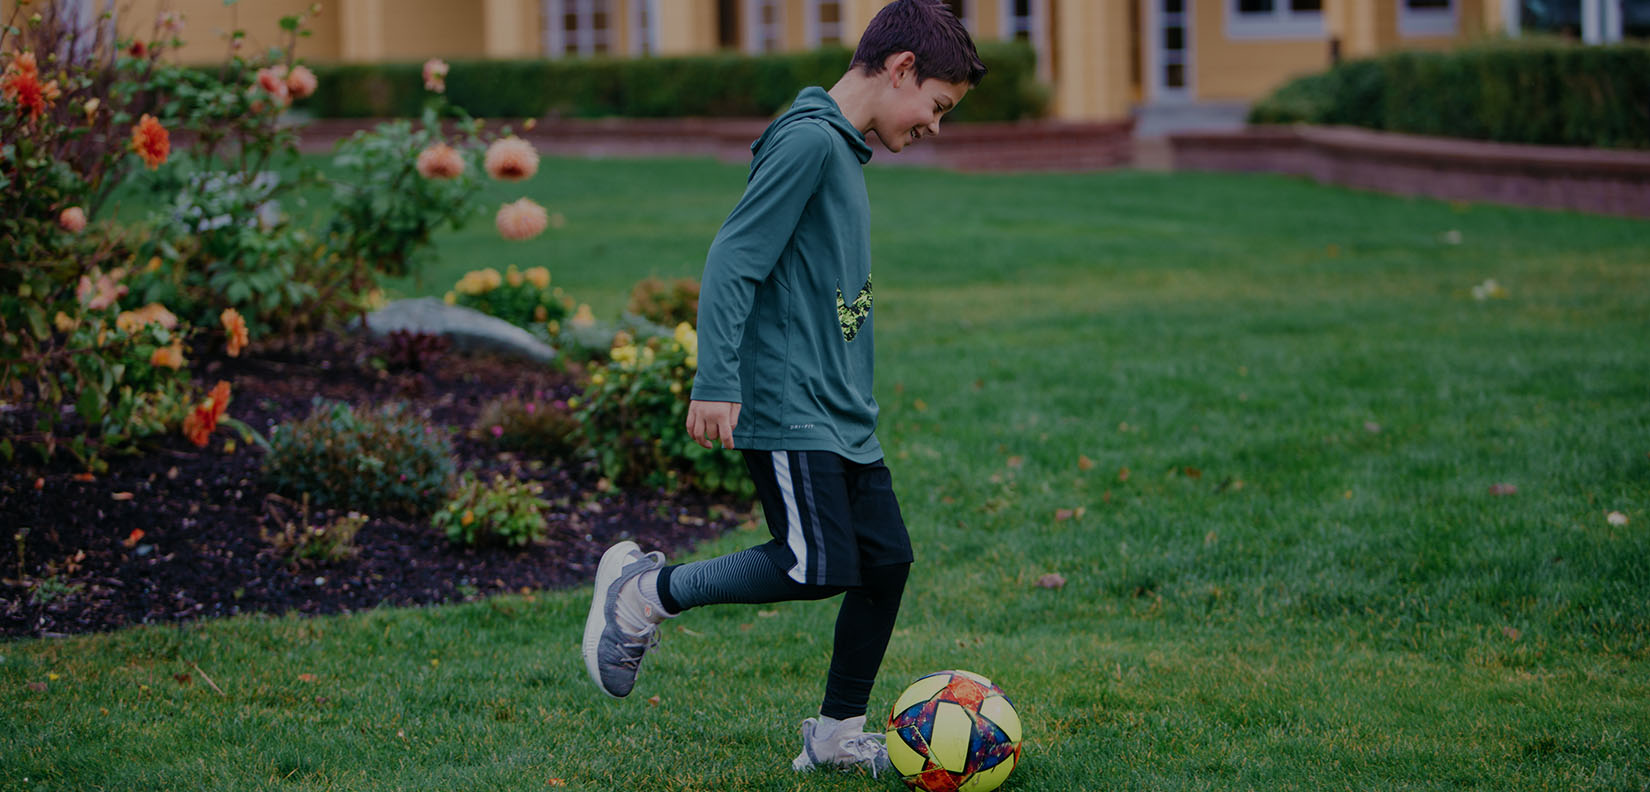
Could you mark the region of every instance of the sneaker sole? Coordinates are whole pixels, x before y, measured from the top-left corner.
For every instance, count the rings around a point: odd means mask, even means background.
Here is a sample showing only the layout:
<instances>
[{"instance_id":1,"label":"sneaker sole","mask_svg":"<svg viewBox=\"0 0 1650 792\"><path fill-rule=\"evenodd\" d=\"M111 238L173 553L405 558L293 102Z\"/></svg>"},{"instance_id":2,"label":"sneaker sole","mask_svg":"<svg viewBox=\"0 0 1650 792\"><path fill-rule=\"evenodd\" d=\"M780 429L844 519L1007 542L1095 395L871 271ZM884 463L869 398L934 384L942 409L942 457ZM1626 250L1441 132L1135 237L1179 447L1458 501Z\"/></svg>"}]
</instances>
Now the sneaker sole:
<instances>
[{"instance_id":1,"label":"sneaker sole","mask_svg":"<svg viewBox=\"0 0 1650 792\"><path fill-rule=\"evenodd\" d=\"M597 660L597 647L608 623L606 612L607 591L622 572L631 553L639 553L639 547L634 542L624 541L613 546L604 553L597 570L591 607L587 619L583 636L582 653L588 673L592 681L601 692L611 698L622 698L609 692L602 683Z\"/></svg>"}]
</instances>

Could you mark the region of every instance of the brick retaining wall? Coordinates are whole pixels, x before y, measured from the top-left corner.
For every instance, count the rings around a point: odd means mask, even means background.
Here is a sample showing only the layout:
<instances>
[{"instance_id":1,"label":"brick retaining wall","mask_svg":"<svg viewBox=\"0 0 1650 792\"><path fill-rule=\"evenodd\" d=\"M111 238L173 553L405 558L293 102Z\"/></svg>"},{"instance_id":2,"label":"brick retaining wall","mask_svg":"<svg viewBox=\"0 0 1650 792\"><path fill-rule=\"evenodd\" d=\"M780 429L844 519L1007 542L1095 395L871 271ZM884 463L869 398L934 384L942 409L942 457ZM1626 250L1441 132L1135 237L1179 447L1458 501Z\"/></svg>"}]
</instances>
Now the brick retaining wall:
<instances>
[{"instance_id":1,"label":"brick retaining wall","mask_svg":"<svg viewBox=\"0 0 1650 792\"><path fill-rule=\"evenodd\" d=\"M1260 126L1233 132L1174 133L1168 138L1175 169L1274 172L1313 177L1316 181L1390 193L1448 199L1475 200L1650 218L1650 152L1509 144L1397 134L1348 127Z\"/></svg>"},{"instance_id":2,"label":"brick retaining wall","mask_svg":"<svg viewBox=\"0 0 1650 792\"><path fill-rule=\"evenodd\" d=\"M1132 156L1132 122L1082 123L1040 121L942 125L940 136L918 144L895 156L877 146L873 164L923 165L967 171L1061 171L1096 170L1128 165ZM688 119L540 120L531 131L520 132L520 122L512 125L544 154L572 156L708 156L742 165L750 160L749 146L768 125L765 119ZM301 129L301 149L311 152L328 152L336 140L378 122L370 119L328 119L311 122Z\"/></svg>"}]
</instances>

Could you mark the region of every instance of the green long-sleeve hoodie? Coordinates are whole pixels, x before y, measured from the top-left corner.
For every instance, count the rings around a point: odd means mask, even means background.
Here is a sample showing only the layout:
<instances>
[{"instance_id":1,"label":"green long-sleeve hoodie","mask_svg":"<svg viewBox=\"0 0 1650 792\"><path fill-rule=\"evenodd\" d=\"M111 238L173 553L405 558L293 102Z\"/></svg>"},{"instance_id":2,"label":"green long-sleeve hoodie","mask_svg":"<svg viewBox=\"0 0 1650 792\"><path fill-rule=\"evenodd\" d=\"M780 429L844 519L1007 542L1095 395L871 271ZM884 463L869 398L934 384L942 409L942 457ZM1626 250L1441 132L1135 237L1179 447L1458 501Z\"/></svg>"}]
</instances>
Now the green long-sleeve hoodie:
<instances>
[{"instance_id":1,"label":"green long-sleeve hoodie","mask_svg":"<svg viewBox=\"0 0 1650 792\"><path fill-rule=\"evenodd\" d=\"M735 447L760 450L817 450L834 452L857 462L872 462L883 456L875 434L878 408L872 394L874 357L868 199L862 168L873 152L824 89L804 88L788 111L773 122L752 146L754 156L745 193L720 229L708 253L699 302L699 366L692 394L695 400L737 402L742 405L734 435Z\"/></svg>"}]
</instances>

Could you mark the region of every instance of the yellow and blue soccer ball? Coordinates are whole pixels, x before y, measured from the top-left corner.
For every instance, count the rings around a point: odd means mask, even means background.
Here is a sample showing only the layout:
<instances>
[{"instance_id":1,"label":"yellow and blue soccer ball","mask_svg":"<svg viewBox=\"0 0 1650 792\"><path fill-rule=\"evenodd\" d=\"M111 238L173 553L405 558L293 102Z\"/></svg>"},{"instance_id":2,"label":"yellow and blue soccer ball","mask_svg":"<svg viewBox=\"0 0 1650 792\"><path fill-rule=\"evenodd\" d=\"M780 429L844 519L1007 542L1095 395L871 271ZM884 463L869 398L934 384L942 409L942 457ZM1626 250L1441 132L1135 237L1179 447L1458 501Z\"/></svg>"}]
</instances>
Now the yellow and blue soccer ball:
<instances>
[{"instance_id":1,"label":"yellow and blue soccer ball","mask_svg":"<svg viewBox=\"0 0 1650 792\"><path fill-rule=\"evenodd\" d=\"M886 741L890 762L909 787L927 792L990 792L1001 785L1020 760L1022 732L1021 721L1014 706L1002 690L985 677L963 670L947 670L923 676L911 684L898 698L888 719Z\"/></svg>"}]
</instances>

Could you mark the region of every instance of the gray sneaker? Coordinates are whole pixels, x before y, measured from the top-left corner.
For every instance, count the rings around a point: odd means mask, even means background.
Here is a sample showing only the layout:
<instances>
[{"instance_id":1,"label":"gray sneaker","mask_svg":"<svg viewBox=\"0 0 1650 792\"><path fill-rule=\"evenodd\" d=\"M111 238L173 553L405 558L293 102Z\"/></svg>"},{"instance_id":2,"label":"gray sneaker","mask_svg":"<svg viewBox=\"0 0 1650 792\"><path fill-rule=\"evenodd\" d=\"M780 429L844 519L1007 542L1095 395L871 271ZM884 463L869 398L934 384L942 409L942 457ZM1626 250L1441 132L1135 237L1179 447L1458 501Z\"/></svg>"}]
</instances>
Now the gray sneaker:
<instances>
[{"instance_id":1,"label":"gray sneaker","mask_svg":"<svg viewBox=\"0 0 1650 792\"><path fill-rule=\"evenodd\" d=\"M878 733L863 733L865 715L840 721L834 731L826 732L816 718L807 718L800 724L804 750L792 763L793 771L808 772L817 768L830 767L845 771L860 767L868 769L874 778L891 767L885 744L885 735Z\"/></svg>"},{"instance_id":2,"label":"gray sneaker","mask_svg":"<svg viewBox=\"0 0 1650 792\"><path fill-rule=\"evenodd\" d=\"M664 566L664 556L658 552L643 554L634 542L623 541L608 549L601 559L596 576L592 603L585 627L582 652L590 678L607 695L618 698L628 695L633 688L642 658L658 643L657 624L666 617L643 600L637 579L640 574Z\"/></svg>"}]
</instances>

